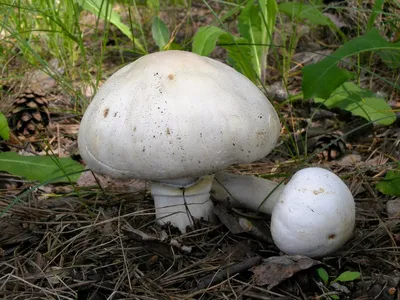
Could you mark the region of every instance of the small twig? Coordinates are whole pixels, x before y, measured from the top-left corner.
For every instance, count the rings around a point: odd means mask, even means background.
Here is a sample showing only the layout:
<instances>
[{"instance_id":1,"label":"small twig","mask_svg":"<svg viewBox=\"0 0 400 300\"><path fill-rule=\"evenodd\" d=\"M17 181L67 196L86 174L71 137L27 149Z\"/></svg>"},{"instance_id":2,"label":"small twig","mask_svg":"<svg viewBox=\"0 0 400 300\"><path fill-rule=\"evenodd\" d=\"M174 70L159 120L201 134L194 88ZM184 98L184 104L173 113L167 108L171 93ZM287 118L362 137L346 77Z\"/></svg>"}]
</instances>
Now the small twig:
<instances>
[{"instance_id":1,"label":"small twig","mask_svg":"<svg viewBox=\"0 0 400 300\"><path fill-rule=\"evenodd\" d=\"M66 114L68 115L64 115L57 117L52 117L51 121L56 122L62 121L68 119L70 119L80 117L76 114ZM52 115L54 114L58 114L56 113L52 113Z\"/></svg>"},{"instance_id":2,"label":"small twig","mask_svg":"<svg viewBox=\"0 0 400 300\"><path fill-rule=\"evenodd\" d=\"M61 154L61 145L60 130L59 124L57 124L57 145L58 157L61 157L60 152Z\"/></svg>"},{"instance_id":3,"label":"small twig","mask_svg":"<svg viewBox=\"0 0 400 300\"><path fill-rule=\"evenodd\" d=\"M213 284L215 284L220 282L224 280L230 276L243 271L247 270L252 267L258 265L261 261L261 257L257 256L256 257L252 257L239 263L230 266L222 270L218 271L218 273L211 274L201 278L198 283L197 289L203 289Z\"/></svg>"}]
</instances>

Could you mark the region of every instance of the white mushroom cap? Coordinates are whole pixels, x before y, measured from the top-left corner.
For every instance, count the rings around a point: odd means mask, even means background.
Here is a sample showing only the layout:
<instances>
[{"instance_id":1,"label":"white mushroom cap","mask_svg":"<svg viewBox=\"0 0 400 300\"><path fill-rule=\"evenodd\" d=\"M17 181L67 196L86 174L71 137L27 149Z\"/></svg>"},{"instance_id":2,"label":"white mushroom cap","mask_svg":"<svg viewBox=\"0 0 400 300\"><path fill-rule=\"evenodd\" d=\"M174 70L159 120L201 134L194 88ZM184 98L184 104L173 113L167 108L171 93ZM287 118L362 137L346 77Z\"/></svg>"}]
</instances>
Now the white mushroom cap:
<instances>
[{"instance_id":1,"label":"white mushroom cap","mask_svg":"<svg viewBox=\"0 0 400 300\"><path fill-rule=\"evenodd\" d=\"M343 181L333 173L327 170L320 168L307 168L297 172L285 187L272 213L271 226L271 232L275 243L279 249L288 254L292 254L305 255L311 257L318 257L326 255L333 252L342 246L352 235L355 223L355 205L353 197L350 191Z\"/></svg>"},{"instance_id":2,"label":"white mushroom cap","mask_svg":"<svg viewBox=\"0 0 400 300\"><path fill-rule=\"evenodd\" d=\"M144 56L121 69L111 76L100 89L86 111L80 126L78 141L81 155L91 169L99 173L107 174L114 177L128 177L158 181L166 179L202 176L236 163L248 163L261 158L268 154L276 144L280 130L279 119L272 105L259 89L244 76L228 66L212 59L183 51L165 51Z\"/></svg>"}]
</instances>

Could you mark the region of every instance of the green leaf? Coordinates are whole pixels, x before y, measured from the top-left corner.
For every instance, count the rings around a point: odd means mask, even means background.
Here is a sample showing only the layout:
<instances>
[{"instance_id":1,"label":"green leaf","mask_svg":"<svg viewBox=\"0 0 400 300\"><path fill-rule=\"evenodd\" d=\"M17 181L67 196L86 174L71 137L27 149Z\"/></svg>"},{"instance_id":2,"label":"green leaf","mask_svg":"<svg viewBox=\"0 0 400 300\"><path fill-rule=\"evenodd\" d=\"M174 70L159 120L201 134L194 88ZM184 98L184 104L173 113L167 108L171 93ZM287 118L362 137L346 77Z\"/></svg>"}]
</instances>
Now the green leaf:
<instances>
[{"instance_id":1,"label":"green leaf","mask_svg":"<svg viewBox=\"0 0 400 300\"><path fill-rule=\"evenodd\" d=\"M262 58L263 46L259 46L262 44L262 36L261 21L260 10L254 5L253 1L248 1L246 5L239 16L238 21L238 28L240 35L248 41L250 49L250 55L252 62L253 67L259 77L261 77L261 72L263 65L261 61Z\"/></svg>"},{"instance_id":2,"label":"green leaf","mask_svg":"<svg viewBox=\"0 0 400 300\"><path fill-rule=\"evenodd\" d=\"M400 167L396 170L392 170L388 171L384 179L379 182L376 186L379 191L387 195L400 196Z\"/></svg>"},{"instance_id":3,"label":"green leaf","mask_svg":"<svg viewBox=\"0 0 400 300\"><path fill-rule=\"evenodd\" d=\"M341 274L335 279L332 281L337 282L337 281L342 282L353 281L357 279L361 276L361 274L360 272L356 272L346 271Z\"/></svg>"},{"instance_id":4,"label":"green leaf","mask_svg":"<svg viewBox=\"0 0 400 300\"><path fill-rule=\"evenodd\" d=\"M374 3L370 17L367 24L367 30L370 30L374 25L374 23L378 15L378 14L382 13L383 3L384 5L384 0L375 0Z\"/></svg>"},{"instance_id":5,"label":"green leaf","mask_svg":"<svg viewBox=\"0 0 400 300\"><path fill-rule=\"evenodd\" d=\"M276 22L276 18L278 11L278 6L275 0L258 0L259 3L261 8L262 16L264 19L265 17L266 26L265 28L265 23L262 28L264 32L263 31L263 36L264 40L263 43L269 44L269 42L272 38L273 31L275 27Z\"/></svg>"},{"instance_id":6,"label":"green leaf","mask_svg":"<svg viewBox=\"0 0 400 300\"><path fill-rule=\"evenodd\" d=\"M268 50L276 20L277 8L276 0L259 0L257 1L249 0L240 14L238 20L238 30L242 38L246 39L249 46L249 57L251 57L252 66L258 78L261 78L266 68ZM258 3L259 6L255 5L254 2Z\"/></svg>"},{"instance_id":7,"label":"green leaf","mask_svg":"<svg viewBox=\"0 0 400 300\"><path fill-rule=\"evenodd\" d=\"M353 74L345 70L339 68L337 65L339 61L347 57L368 51L387 50L400 50L400 44L393 44L388 42L380 36L378 30L374 28L365 34L346 43L339 49L316 64L314 64L304 67L302 71L303 75L302 89L303 89L304 98L307 99L314 97L319 97L325 99L329 98L333 91L346 81L353 77Z\"/></svg>"},{"instance_id":8,"label":"green leaf","mask_svg":"<svg viewBox=\"0 0 400 300\"><path fill-rule=\"evenodd\" d=\"M0 112L0 137L5 140L7 140L9 139L10 129L8 125L7 119L4 115L4 114Z\"/></svg>"},{"instance_id":9,"label":"green leaf","mask_svg":"<svg viewBox=\"0 0 400 300\"><path fill-rule=\"evenodd\" d=\"M160 10L160 5L159 0L147 0L146 2L146 6L151 9L157 12Z\"/></svg>"},{"instance_id":10,"label":"green leaf","mask_svg":"<svg viewBox=\"0 0 400 300\"><path fill-rule=\"evenodd\" d=\"M339 300L340 299L339 296L335 295L329 295L330 298L335 300Z\"/></svg>"},{"instance_id":11,"label":"green leaf","mask_svg":"<svg viewBox=\"0 0 400 300\"><path fill-rule=\"evenodd\" d=\"M392 50L385 50L387 51L382 51L378 53L378 54L382 60L388 67L392 69L396 69L400 68L400 51ZM400 46L400 42L395 44L399 44Z\"/></svg>"},{"instance_id":12,"label":"green leaf","mask_svg":"<svg viewBox=\"0 0 400 300\"><path fill-rule=\"evenodd\" d=\"M253 67L252 62L249 58L251 55L251 51L250 47L247 43L247 40L243 38L240 38L229 35L222 35L220 38L221 46L228 51L228 57L227 59L230 65L234 67L238 71L254 82L257 82L258 78Z\"/></svg>"},{"instance_id":13,"label":"green leaf","mask_svg":"<svg viewBox=\"0 0 400 300\"><path fill-rule=\"evenodd\" d=\"M74 174L67 176L66 175L84 170L83 166L70 158L59 158L52 156L22 156L12 152L2 152L0 155L0 171L4 171L11 174L24 177L29 180L36 180L42 183L56 178L61 177L55 182L74 182L78 180L81 174Z\"/></svg>"},{"instance_id":14,"label":"green leaf","mask_svg":"<svg viewBox=\"0 0 400 300\"><path fill-rule=\"evenodd\" d=\"M320 10L316 6L308 4L299 3L293 2L285 2L287 3L282 3L278 6L280 12L284 13L293 19L302 20L308 20L311 24L316 25L324 25L331 26L335 24L331 21L328 17L324 16Z\"/></svg>"},{"instance_id":15,"label":"green leaf","mask_svg":"<svg viewBox=\"0 0 400 300\"><path fill-rule=\"evenodd\" d=\"M195 35L193 39L192 48L192 52L196 53L200 55L207 56L215 49L218 39L223 35L229 35L229 33L218 27L214 26L205 26L199 28Z\"/></svg>"},{"instance_id":16,"label":"green leaf","mask_svg":"<svg viewBox=\"0 0 400 300\"><path fill-rule=\"evenodd\" d=\"M396 116L394 112L384 99L378 98L369 90L361 88L355 84L350 82L346 82L332 93L331 97L326 100L319 98L315 98L314 101L318 103L322 103L329 108L338 107L350 112L354 115L360 116L370 121L385 125L390 125L396 120Z\"/></svg>"},{"instance_id":17,"label":"green leaf","mask_svg":"<svg viewBox=\"0 0 400 300\"><path fill-rule=\"evenodd\" d=\"M110 22L115 26L126 36L133 41L138 51L142 53L146 53L146 51L142 44L137 39L133 37L130 27L125 24L121 21L121 17L118 13L114 11L111 4L109 0L76 0L80 5L82 7L86 10L94 14L98 17L106 20Z\"/></svg>"},{"instance_id":18,"label":"green leaf","mask_svg":"<svg viewBox=\"0 0 400 300\"><path fill-rule=\"evenodd\" d=\"M267 55L270 42L276 19L277 5L275 0L249 0L240 14L238 24L238 30L242 37L236 37L222 29L215 26L208 26L202 27L198 30L193 39L192 52L206 56L210 54L215 48L219 40L221 47L226 49L228 53L228 62L237 70L254 82L261 78L266 68ZM255 2L259 4L259 6L255 6Z\"/></svg>"},{"instance_id":19,"label":"green leaf","mask_svg":"<svg viewBox=\"0 0 400 300\"><path fill-rule=\"evenodd\" d=\"M165 24L160 18L156 16L156 17L153 18L152 28L151 26L152 36L153 38L159 48L159 50L163 50L165 46L169 42L170 36L169 30Z\"/></svg>"},{"instance_id":20,"label":"green leaf","mask_svg":"<svg viewBox=\"0 0 400 300\"><path fill-rule=\"evenodd\" d=\"M168 49L169 50L181 50L183 49L182 45L181 45L177 43L173 42L169 44Z\"/></svg>"},{"instance_id":21,"label":"green leaf","mask_svg":"<svg viewBox=\"0 0 400 300\"><path fill-rule=\"evenodd\" d=\"M317 272L319 276L323 281L325 286L327 286L329 281L329 276L327 272L324 268L319 268L318 267Z\"/></svg>"},{"instance_id":22,"label":"green leaf","mask_svg":"<svg viewBox=\"0 0 400 300\"><path fill-rule=\"evenodd\" d=\"M264 83L267 67L267 59L269 47L273 42L273 38L272 38L274 30L276 23L276 18L278 11L278 6L275 0L257 0L260 6L261 15L262 19L262 24L261 28L262 30L261 39L262 37L261 44L264 46L261 57L261 67L262 69L261 74L261 78Z\"/></svg>"},{"instance_id":23,"label":"green leaf","mask_svg":"<svg viewBox=\"0 0 400 300\"><path fill-rule=\"evenodd\" d=\"M218 40L220 41L221 46L228 51L228 62L237 70L254 82L256 82L257 78L250 59L248 58L251 56L250 51L250 47L246 39L234 36L215 26L207 26L205 27L201 27L197 32L194 38L192 46L192 52L205 56L209 55L215 48Z\"/></svg>"}]
</instances>

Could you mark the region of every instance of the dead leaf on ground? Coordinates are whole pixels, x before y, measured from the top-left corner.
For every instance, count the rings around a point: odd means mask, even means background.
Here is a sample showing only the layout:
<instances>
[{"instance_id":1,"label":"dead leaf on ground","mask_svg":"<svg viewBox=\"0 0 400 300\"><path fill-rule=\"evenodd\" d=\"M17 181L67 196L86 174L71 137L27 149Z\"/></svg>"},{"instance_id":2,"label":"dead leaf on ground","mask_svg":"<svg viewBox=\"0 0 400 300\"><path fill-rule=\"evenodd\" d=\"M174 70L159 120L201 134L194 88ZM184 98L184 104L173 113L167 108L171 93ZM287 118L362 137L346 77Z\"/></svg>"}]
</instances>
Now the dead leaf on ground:
<instances>
[{"instance_id":1,"label":"dead leaf on ground","mask_svg":"<svg viewBox=\"0 0 400 300\"><path fill-rule=\"evenodd\" d=\"M37 240L37 236L28 229L24 227L22 223L17 220L12 219L14 218L3 217L0 221L0 228L1 232L0 237L0 257L8 255L13 253L14 246L21 243L28 242L33 242Z\"/></svg>"},{"instance_id":2,"label":"dead leaf on ground","mask_svg":"<svg viewBox=\"0 0 400 300\"><path fill-rule=\"evenodd\" d=\"M63 75L65 71L64 68L58 59L54 58L48 62L49 64L49 69L53 73L49 75L48 72L44 72L43 70L37 70L30 72L29 72L24 76L28 79L30 79L30 84L39 84L43 89L48 90L57 86L57 82L54 78L57 76Z\"/></svg>"},{"instance_id":3,"label":"dead leaf on ground","mask_svg":"<svg viewBox=\"0 0 400 300\"><path fill-rule=\"evenodd\" d=\"M361 154L353 153L352 154L348 154L342 157L335 161L335 164L342 166L354 166L361 162L362 160Z\"/></svg>"},{"instance_id":4,"label":"dead leaf on ground","mask_svg":"<svg viewBox=\"0 0 400 300\"><path fill-rule=\"evenodd\" d=\"M269 227L264 220L252 219L252 216L245 217L238 213L232 213L238 211L234 208L231 213L225 205L220 203L214 206L214 212L223 224L228 228L230 232L234 234L247 233L255 237L260 240L270 243L273 243Z\"/></svg>"},{"instance_id":5,"label":"dead leaf on ground","mask_svg":"<svg viewBox=\"0 0 400 300\"><path fill-rule=\"evenodd\" d=\"M223 244L222 247L222 251L228 256L232 262L242 261L248 257L251 256L255 255L253 251L249 245L245 243L241 242L238 243L233 245L227 244Z\"/></svg>"},{"instance_id":6,"label":"dead leaf on ground","mask_svg":"<svg viewBox=\"0 0 400 300\"><path fill-rule=\"evenodd\" d=\"M41 253L40 252L36 252L33 256L33 257L29 259L26 266L29 273L33 275L38 274L40 274L45 268L48 263L48 259Z\"/></svg>"},{"instance_id":7,"label":"dead leaf on ground","mask_svg":"<svg viewBox=\"0 0 400 300\"><path fill-rule=\"evenodd\" d=\"M400 218L400 197L399 199L391 200L387 202L387 213L389 218Z\"/></svg>"},{"instance_id":8,"label":"dead leaf on ground","mask_svg":"<svg viewBox=\"0 0 400 300\"><path fill-rule=\"evenodd\" d=\"M226 206L222 204L218 204L214 206L214 212L215 214L220 220L229 230L231 233L236 234L244 233L249 231L249 229L244 227L240 224L238 218L237 220L236 216L230 213L229 212Z\"/></svg>"},{"instance_id":9,"label":"dead leaf on ground","mask_svg":"<svg viewBox=\"0 0 400 300\"><path fill-rule=\"evenodd\" d=\"M339 283L340 282L332 282L330 285L333 289L342 294L349 295L351 293L349 289L344 285Z\"/></svg>"},{"instance_id":10,"label":"dead leaf on ground","mask_svg":"<svg viewBox=\"0 0 400 300\"><path fill-rule=\"evenodd\" d=\"M80 187L97 186L99 183L103 189L104 188L107 186L108 182L108 181L105 177L105 176L100 175L95 175L91 172L90 171L88 172L83 172L77 182L77 185Z\"/></svg>"},{"instance_id":11,"label":"dead leaf on ground","mask_svg":"<svg viewBox=\"0 0 400 300\"><path fill-rule=\"evenodd\" d=\"M263 286L268 284L268 290L276 286L297 273L308 269L314 266L321 264L321 262L315 260L308 257L296 255L297 256L289 256L278 256L272 257L265 259L261 265L255 267L250 270L254 273L253 277L256 285Z\"/></svg>"},{"instance_id":12,"label":"dead leaf on ground","mask_svg":"<svg viewBox=\"0 0 400 300\"><path fill-rule=\"evenodd\" d=\"M156 253L172 259L178 257L172 249L172 248L176 249L184 253L188 254L192 251L192 247L187 246L177 240L173 238L169 240L164 238L165 233L161 231L160 237L154 236L155 235L150 235L138 229L136 229L129 225L123 227L124 234L129 238L135 241L138 241L142 243L147 246L149 250L151 250Z\"/></svg>"},{"instance_id":13,"label":"dead leaf on ground","mask_svg":"<svg viewBox=\"0 0 400 300\"><path fill-rule=\"evenodd\" d=\"M371 279L361 280L356 283L357 291L351 296L355 297L359 297L367 295L371 298L367 299L378 299L393 300L398 299L396 296L396 292L397 288L400 283L400 274L397 270L387 275L383 274L372 274Z\"/></svg>"},{"instance_id":14,"label":"dead leaf on ground","mask_svg":"<svg viewBox=\"0 0 400 300\"><path fill-rule=\"evenodd\" d=\"M98 186L99 183L102 188L113 191L134 193L137 192L145 191L147 186L145 181L137 179L121 180L123 179L115 179L108 176L103 175L95 174L96 178L94 176L92 172L83 172L81 176L77 182L78 186L81 187Z\"/></svg>"},{"instance_id":15,"label":"dead leaf on ground","mask_svg":"<svg viewBox=\"0 0 400 300\"><path fill-rule=\"evenodd\" d=\"M380 154L370 159L366 160L365 165L367 166L371 166L375 167L377 166L381 166L387 163L388 159L388 158L383 155Z\"/></svg>"},{"instance_id":16,"label":"dead leaf on ground","mask_svg":"<svg viewBox=\"0 0 400 300\"><path fill-rule=\"evenodd\" d=\"M328 13L323 13L323 15L329 18L337 27L338 28L344 28L349 26L347 24L343 22L343 20L342 16L334 14Z\"/></svg>"}]
</instances>

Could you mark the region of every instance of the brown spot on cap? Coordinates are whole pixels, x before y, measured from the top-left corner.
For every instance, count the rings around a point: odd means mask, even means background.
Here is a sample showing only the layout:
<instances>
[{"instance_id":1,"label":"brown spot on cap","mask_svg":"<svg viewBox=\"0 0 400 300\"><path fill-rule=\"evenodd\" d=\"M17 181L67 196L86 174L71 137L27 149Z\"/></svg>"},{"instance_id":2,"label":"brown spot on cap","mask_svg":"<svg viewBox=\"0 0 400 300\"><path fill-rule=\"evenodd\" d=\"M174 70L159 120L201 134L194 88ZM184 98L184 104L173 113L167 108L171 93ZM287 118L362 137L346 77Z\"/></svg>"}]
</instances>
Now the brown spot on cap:
<instances>
[{"instance_id":1,"label":"brown spot on cap","mask_svg":"<svg viewBox=\"0 0 400 300\"><path fill-rule=\"evenodd\" d=\"M109 112L109 108L106 108L104 111L103 116L104 114L104 118L106 118L107 117Z\"/></svg>"},{"instance_id":2,"label":"brown spot on cap","mask_svg":"<svg viewBox=\"0 0 400 300\"><path fill-rule=\"evenodd\" d=\"M174 79L174 75L173 74L169 74L168 77L171 81L172 80Z\"/></svg>"},{"instance_id":3,"label":"brown spot on cap","mask_svg":"<svg viewBox=\"0 0 400 300\"><path fill-rule=\"evenodd\" d=\"M325 193L325 190L322 188L318 189L320 190L313 190L313 193L316 195L323 193Z\"/></svg>"},{"instance_id":4,"label":"brown spot on cap","mask_svg":"<svg viewBox=\"0 0 400 300\"><path fill-rule=\"evenodd\" d=\"M328 239L331 240L335 239L336 237L336 235L334 234L330 234L332 235L329 235Z\"/></svg>"},{"instance_id":5,"label":"brown spot on cap","mask_svg":"<svg viewBox=\"0 0 400 300\"><path fill-rule=\"evenodd\" d=\"M169 128L166 129L166 134L169 135L171 134L171 132Z\"/></svg>"}]
</instances>

